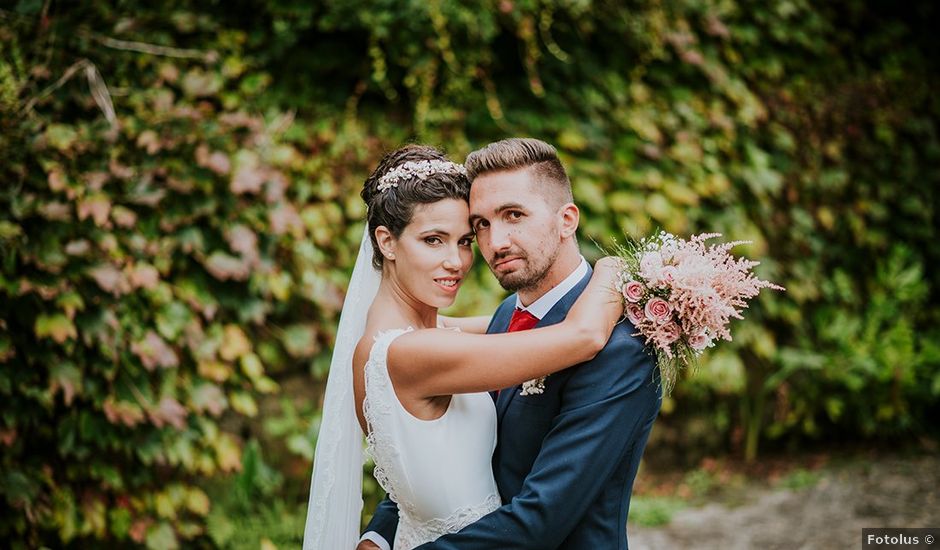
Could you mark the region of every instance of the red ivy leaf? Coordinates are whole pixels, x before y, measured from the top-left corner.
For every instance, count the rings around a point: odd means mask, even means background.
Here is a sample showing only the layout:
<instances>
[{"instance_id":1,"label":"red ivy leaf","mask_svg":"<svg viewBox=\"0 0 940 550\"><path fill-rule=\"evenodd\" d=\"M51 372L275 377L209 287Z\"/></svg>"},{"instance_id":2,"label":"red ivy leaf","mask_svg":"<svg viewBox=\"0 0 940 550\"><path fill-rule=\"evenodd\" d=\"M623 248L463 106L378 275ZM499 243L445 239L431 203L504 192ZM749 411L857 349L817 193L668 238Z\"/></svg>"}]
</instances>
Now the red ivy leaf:
<instances>
[{"instance_id":1,"label":"red ivy leaf","mask_svg":"<svg viewBox=\"0 0 940 550\"><path fill-rule=\"evenodd\" d=\"M157 407L149 412L150 419L156 427L163 427L164 424L168 424L180 430L185 429L185 420L188 413L184 407L176 400L167 396L162 398Z\"/></svg>"},{"instance_id":2,"label":"red ivy leaf","mask_svg":"<svg viewBox=\"0 0 940 550\"><path fill-rule=\"evenodd\" d=\"M90 269L88 273L104 291L109 292L116 296L130 292L131 286L124 273L111 264L104 264L97 267Z\"/></svg>"},{"instance_id":3,"label":"red ivy leaf","mask_svg":"<svg viewBox=\"0 0 940 550\"><path fill-rule=\"evenodd\" d=\"M170 368L179 366L179 360L175 352L157 333L152 330L148 330L144 339L131 345L131 349L140 359L144 367L148 370L153 370L158 366L164 368Z\"/></svg>"}]
</instances>

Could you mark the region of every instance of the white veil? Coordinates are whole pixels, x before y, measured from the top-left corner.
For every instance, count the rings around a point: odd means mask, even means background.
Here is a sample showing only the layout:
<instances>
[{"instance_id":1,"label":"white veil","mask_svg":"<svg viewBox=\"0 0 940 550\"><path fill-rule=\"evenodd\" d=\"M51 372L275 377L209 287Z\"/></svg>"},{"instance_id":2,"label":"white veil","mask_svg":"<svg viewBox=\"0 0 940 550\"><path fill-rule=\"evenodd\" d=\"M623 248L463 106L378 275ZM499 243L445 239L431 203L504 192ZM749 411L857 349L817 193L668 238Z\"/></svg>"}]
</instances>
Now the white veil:
<instances>
[{"instance_id":1,"label":"white veil","mask_svg":"<svg viewBox=\"0 0 940 550\"><path fill-rule=\"evenodd\" d=\"M321 424L316 447L304 536L303 550L352 550L358 545L360 518L363 504L362 495L363 436L355 411L352 376L352 359L354 350L364 331L367 312L376 294L381 278L372 265L373 252L366 224L359 251L342 310L327 382Z\"/></svg>"}]
</instances>

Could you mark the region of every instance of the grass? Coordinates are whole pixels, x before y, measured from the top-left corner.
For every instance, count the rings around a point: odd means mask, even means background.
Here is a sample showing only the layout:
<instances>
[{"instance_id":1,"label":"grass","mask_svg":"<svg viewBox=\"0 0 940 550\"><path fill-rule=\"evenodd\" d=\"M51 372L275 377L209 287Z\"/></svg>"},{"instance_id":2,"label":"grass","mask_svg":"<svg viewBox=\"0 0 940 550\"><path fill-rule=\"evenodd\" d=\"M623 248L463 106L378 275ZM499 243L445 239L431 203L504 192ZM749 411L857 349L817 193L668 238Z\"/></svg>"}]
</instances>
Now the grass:
<instances>
[{"instance_id":1,"label":"grass","mask_svg":"<svg viewBox=\"0 0 940 550\"><path fill-rule=\"evenodd\" d=\"M675 497L653 496L636 496L631 499L628 522L643 527L657 527L669 524L675 513L689 506L685 500Z\"/></svg>"},{"instance_id":2,"label":"grass","mask_svg":"<svg viewBox=\"0 0 940 550\"><path fill-rule=\"evenodd\" d=\"M824 477L821 469L785 468L779 477L772 475L773 470L780 471L781 465L777 465L768 471L745 473L722 461L713 462L674 477L661 478L651 486L644 488L632 497L629 518L631 524L643 527L660 527L669 524L676 513L684 509L699 506L705 503L718 501L732 507L744 503L749 487L764 484L769 476L772 480L769 487L783 489L800 490L815 486Z\"/></svg>"},{"instance_id":3,"label":"grass","mask_svg":"<svg viewBox=\"0 0 940 550\"><path fill-rule=\"evenodd\" d=\"M822 477L822 473L818 471L812 471L801 468L798 468L780 480L777 485L780 487L796 490L807 488L816 485Z\"/></svg>"}]
</instances>

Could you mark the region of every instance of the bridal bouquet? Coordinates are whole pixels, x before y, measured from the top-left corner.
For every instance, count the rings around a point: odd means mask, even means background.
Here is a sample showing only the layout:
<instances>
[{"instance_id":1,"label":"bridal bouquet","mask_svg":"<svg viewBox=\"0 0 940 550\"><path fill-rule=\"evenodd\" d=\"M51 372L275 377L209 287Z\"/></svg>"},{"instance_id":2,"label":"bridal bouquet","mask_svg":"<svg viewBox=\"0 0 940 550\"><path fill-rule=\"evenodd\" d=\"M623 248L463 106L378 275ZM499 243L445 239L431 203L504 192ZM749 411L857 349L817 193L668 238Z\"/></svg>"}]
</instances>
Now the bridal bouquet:
<instances>
[{"instance_id":1,"label":"bridal bouquet","mask_svg":"<svg viewBox=\"0 0 940 550\"><path fill-rule=\"evenodd\" d=\"M731 256L728 251L735 246L750 241L738 241L706 246L705 241L722 236L717 233L695 235L685 240L664 231L654 236L616 246L615 254L623 260L624 267L620 274L620 290L625 303L625 314L649 345L656 347L664 395L668 395L674 385L680 368L693 366L697 357L719 339L732 340L729 325L731 318L743 319L741 312L762 288L786 290L780 286L757 278L750 270L760 263Z\"/></svg>"}]
</instances>

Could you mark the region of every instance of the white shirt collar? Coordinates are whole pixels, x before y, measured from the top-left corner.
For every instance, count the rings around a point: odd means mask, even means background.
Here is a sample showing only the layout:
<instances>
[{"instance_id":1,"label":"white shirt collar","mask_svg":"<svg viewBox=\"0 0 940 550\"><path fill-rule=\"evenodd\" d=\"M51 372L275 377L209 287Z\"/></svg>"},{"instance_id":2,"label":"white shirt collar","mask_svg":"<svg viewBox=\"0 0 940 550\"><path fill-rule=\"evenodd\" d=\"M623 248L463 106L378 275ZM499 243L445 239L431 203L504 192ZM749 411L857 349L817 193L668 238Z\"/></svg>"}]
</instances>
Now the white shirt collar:
<instances>
[{"instance_id":1,"label":"white shirt collar","mask_svg":"<svg viewBox=\"0 0 940 550\"><path fill-rule=\"evenodd\" d=\"M516 307L523 310L527 311L540 320L557 304L559 300L567 294L588 272L588 264L582 255L580 263L574 271L560 283L551 289L538 299L528 306L523 306L518 295L516 297Z\"/></svg>"}]
</instances>

